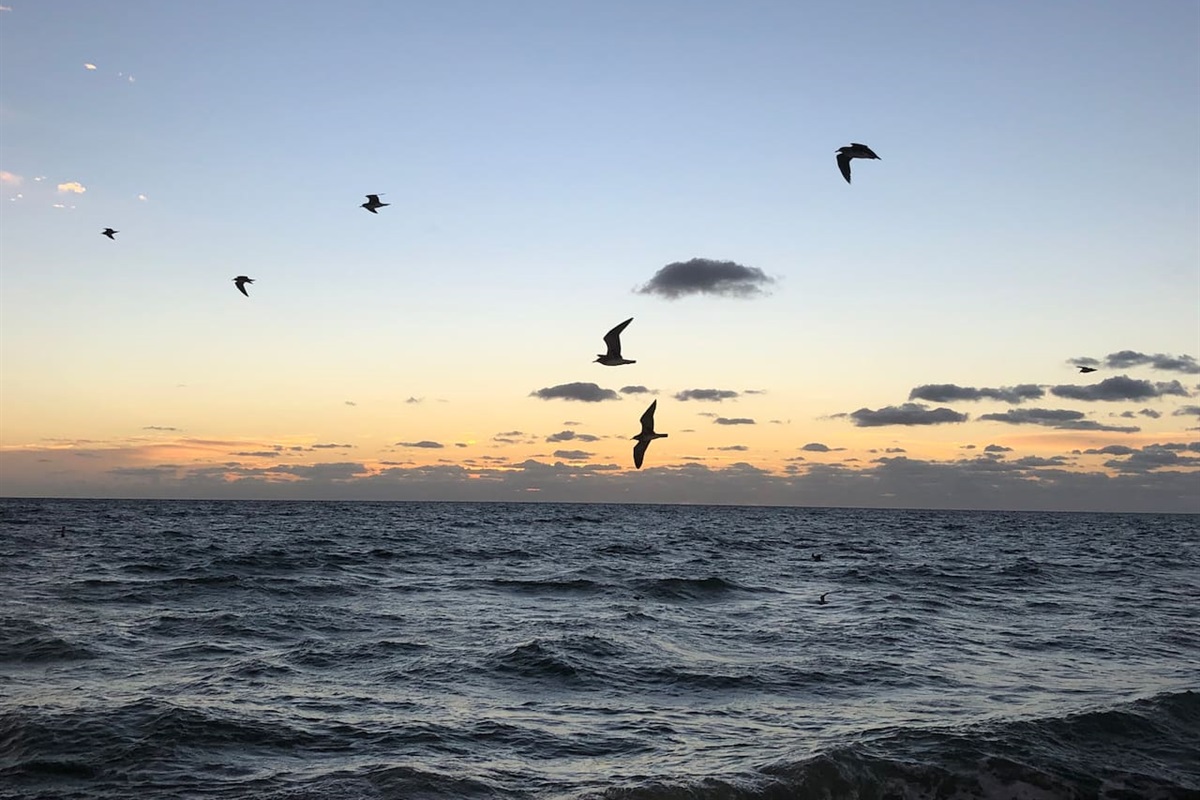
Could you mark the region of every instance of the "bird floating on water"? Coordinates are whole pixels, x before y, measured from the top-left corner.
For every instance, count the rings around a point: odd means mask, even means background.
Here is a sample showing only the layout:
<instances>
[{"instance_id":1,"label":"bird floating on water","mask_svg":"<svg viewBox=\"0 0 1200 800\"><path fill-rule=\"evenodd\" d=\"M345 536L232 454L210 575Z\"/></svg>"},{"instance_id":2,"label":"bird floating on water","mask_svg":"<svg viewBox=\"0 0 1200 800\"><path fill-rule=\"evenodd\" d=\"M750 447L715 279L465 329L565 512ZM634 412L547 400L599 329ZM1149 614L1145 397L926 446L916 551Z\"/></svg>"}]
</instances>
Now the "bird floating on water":
<instances>
[{"instance_id":1,"label":"bird floating on water","mask_svg":"<svg viewBox=\"0 0 1200 800\"><path fill-rule=\"evenodd\" d=\"M825 597L834 592L827 592L822 594L821 594L817 604L829 604Z\"/></svg>"},{"instance_id":2,"label":"bird floating on water","mask_svg":"<svg viewBox=\"0 0 1200 800\"><path fill-rule=\"evenodd\" d=\"M636 363L635 360L624 359L621 354L620 333L629 325L633 318L629 318L611 329L603 338L607 348L607 353L598 355L593 364L597 362L607 366L616 366Z\"/></svg>"},{"instance_id":3,"label":"bird floating on water","mask_svg":"<svg viewBox=\"0 0 1200 800\"><path fill-rule=\"evenodd\" d=\"M374 214L378 213L377 209L383 207L390 205L391 204L380 202L378 194L367 194L367 202L363 203L360 207L364 208Z\"/></svg>"},{"instance_id":4,"label":"bird floating on water","mask_svg":"<svg viewBox=\"0 0 1200 800\"><path fill-rule=\"evenodd\" d=\"M248 297L248 293L245 287L247 283L253 283L255 280L245 276L238 276L232 279L235 283L237 288L240 292Z\"/></svg>"},{"instance_id":5,"label":"bird floating on water","mask_svg":"<svg viewBox=\"0 0 1200 800\"><path fill-rule=\"evenodd\" d=\"M1078 368L1080 373L1084 374L1094 372L1098 370L1093 367L1085 366L1080 365Z\"/></svg>"},{"instance_id":6,"label":"bird floating on water","mask_svg":"<svg viewBox=\"0 0 1200 800\"><path fill-rule=\"evenodd\" d=\"M102 235L107 236L111 240L115 240L115 234L120 232L109 227L101 231Z\"/></svg>"},{"instance_id":7,"label":"bird floating on water","mask_svg":"<svg viewBox=\"0 0 1200 800\"><path fill-rule=\"evenodd\" d=\"M847 183L851 183L851 174L850 161L855 158L859 158L881 160L868 146L858 143L852 143L848 146L845 146L838 149L837 163L843 176Z\"/></svg>"},{"instance_id":8,"label":"bird floating on water","mask_svg":"<svg viewBox=\"0 0 1200 800\"><path fill-rule=\"evenodd\" d=\"M640 418L642 429L638 435L632 438L638 442L634 447L633 452L635 467L641 469L645 453L651 441L657 438L666 438L668 434L654 432L654 416L658 400L654 400Z\"/></svg>"}]
</instances>

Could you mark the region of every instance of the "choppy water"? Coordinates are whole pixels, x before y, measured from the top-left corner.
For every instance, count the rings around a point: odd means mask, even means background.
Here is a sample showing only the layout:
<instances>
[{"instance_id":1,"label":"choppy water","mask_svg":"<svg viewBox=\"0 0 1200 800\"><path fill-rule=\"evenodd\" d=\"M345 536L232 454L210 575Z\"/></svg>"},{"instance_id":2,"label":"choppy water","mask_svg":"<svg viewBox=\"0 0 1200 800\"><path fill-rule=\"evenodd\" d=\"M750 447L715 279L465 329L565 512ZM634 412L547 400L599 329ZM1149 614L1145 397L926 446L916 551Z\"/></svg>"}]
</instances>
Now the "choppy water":
<instances>
[{"instance_id":1,"label":"choppy water","mask_svg":"<svg viewBox=\"0 0 1200 800\"><path fill-rule=\"evenodd\" d=\"M1181 516L580 505L40 501L0 500L0 798L95 798L1198 798L1200 791L1200 518Z\"/></svg>"}]
</instances>

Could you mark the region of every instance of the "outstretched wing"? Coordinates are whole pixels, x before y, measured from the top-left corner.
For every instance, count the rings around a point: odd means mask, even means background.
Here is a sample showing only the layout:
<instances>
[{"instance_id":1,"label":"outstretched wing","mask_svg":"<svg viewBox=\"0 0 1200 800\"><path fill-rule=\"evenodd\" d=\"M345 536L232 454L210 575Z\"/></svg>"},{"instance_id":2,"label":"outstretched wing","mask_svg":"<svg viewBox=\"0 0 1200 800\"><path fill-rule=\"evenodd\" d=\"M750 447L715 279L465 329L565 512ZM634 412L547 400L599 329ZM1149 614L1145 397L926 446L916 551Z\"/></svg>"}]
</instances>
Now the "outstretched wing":
<instances>
[{"instance_id":1,"label":"outstretched wing","mask_svg":"<svg viewBox=\"0 0 1200 800\"><path fill-rule=\"evenodd\" d=\"M642 433L654 433L654 416L656 408L657 400L654 400L640 418L640 422L642 427Z\"/></svg>"},{"instance_id":2,"label":"outstretched wing","mask_svg":"<svg viewBox=\"0 0 1200 800\"><path fill-rule=\"evenodd\" d=\"M839 153L837 157L837 163L842 175L847 183L851 183L851 172L850 163L851 157L844 153Z\"/></svg>"},{"instance_id":3,"label":"outstretched wing","mask_svg":"<svg viewBox=\"0 0 1200 800\"><path fill-rule=\"evenodd\" d=\"M369 204L374 205L382 205L379 199L379 195L375 194L366 195Z\"/></svg>"},{"instance_id":4,"label":"outstretched wing","mask_svg":"<svg viewBox=\"0 0 1200 800\"><path fill-rule=\"evenodd\" d=\"M649 445L649 440L643 440L645 441L640 441L634 446L633 451L634 462L636 468L640 469L643 463L645 453Z\"/></svg>"},{"instance_id":5,"label":"outstretched wing","mask_svg":"<svg viewBox=\"0 0 1200 800\"><path fill-rule=\"evenodd\" d=\"M634 318L630 318L611 329L603 338L607 348L607 355L611 357L621 358L621 352L620 335Z\"/></svg>"}]
</instances>

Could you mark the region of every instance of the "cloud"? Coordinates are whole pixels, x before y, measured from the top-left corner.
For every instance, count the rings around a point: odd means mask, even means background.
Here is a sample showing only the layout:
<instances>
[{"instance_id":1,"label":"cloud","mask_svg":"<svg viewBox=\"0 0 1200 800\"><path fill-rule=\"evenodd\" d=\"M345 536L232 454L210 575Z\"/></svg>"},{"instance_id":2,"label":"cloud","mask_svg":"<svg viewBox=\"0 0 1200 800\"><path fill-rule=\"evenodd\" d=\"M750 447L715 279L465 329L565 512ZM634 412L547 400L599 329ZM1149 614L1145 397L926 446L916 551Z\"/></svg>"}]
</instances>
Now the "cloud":
<instances>
[{"instance_id":1,"label":"cloud","mask_svg":"<svg viewBox=\"0 0 1200 800\"><path fill-rule=\"evenodd\" d=\"M1193 415L1200 416L1200 406L1196 405L1184 405L1172 412L1172 416L1188 416Z\"/></svg>"},{"instance_id":2,"label":"cloud","mask_svg":"<svg viewBox=\"0 0 1200 800\"><path fill-rule=\"evenodd\" d=\"M889 406L874 410L864 407L848 414L833 415L839 417L848 416L857 427L873 427L895 425L914 426L965 422L969 416L944 407L929 409L926 405L915 403L905 403L899 406Z\"/></svg>"},{"instance_id":3,"label":"cloud","mask_svg":"<svg viewBox=\"0 0 1200 800\"><path fill-rule=\"evenodd\" d=\"M729 451L744 452L749 450L749 447L744 445L729 445L731 446L709 447L708 450L721 451Z\"/></svg>"},{"instance_id":4,"label":"cloud","mask_svg":"<svg viewBox=\"0 0 1200 800\"><path fill-rule=\"evenodd\" d=\"M1188 392L1178 381L1162 382L1153 384L1149 381L1133 379L1123 375L1106 379L1098 383L1089 385L1059 385L1051 387L1050 391L1054 396L1085 401L1138 401L1156 398L1168 395L1189 396Z\"/></svg>"},{"instance_id":5,"label":"cloud","mask_svg":"<svg viewBox=\"0 0 1200 800\"><path fill-rule=\"evenodd\" d=\"M996 444L989 444L984 448L984 452L1000 453L1001 452L1011 452L1013 448Z\"/></svg>"},{"instance_id":6,"label":"cloud","mask_svg":"<svg viewBox=\"0 0 1200 800\"><path fill-rule=\"evenodd\" d=\"M84 63L85 70L92 71L97 70L97 66L91 63Z\"/></svg>"},{"instance_id":7,"label":"cloud","mask_svg":"<svg viewBox=\"0 0 1200 800\"><path fill-rule=\"evenodd\" d=\"M404 402L407 404L419 404L423 402L425 398L421 397L420 398L413 396L409 396Z\"/></svg>"},{"instance_id":8,"label":"cloud","mask_svg":"<svg viewBox=\"0 0 1200 800\"><path fill-rule=\"evenodd\" d=\"M574 382L535 390L529 395L543 399L561 399L585 402L600 402L608 400L620 400L619 395L611 389L603 389L594 383Z\"/></svg>"},{"instance_id":9,"label":"cloud","mask_svg":"<svg viewBox=\"0 0 1200 800\"><path fill-rule=\"evenodd\" d=\"M182 430L176 427L164 426L144 426L142 430L148 430L164 432L176 432Z\"/></svg>"},{"instance_id":10,"label":"cloud","mask_svg":"<svg viewBox=\"0 0 1200 800\"><path fill-rule=\"evenodd\" d=\"M311 446L310 450L329 449L353 449L355 445L347 444L325 443L318 443Z\"/></svg>"},{"instance_id":11,"label":"cloud","mask_svg":"<svg viewBox=\"0 0 1200 800\"><path fill-rule=\"evenodd\" d=\"M996 421L1014 425L1031 424L1065 430L1082 430L1133 433L1140 431L1139 427L1108 426L1092 420L1087 420L1082 412L1064 409L1048 409L1033 408L1029 409L1014 409L1001 413L995 413L980 415L979 420Z\"/></svg>"},{"instance_id":12,"label":"cloud","mask_svg":"<svg viewBox=\"0 0 1200 800\"><path fill-rule=\"evenodd\" d=\"M756 424L754 419L748 418L731 418L717 417L714 421L715 424L722 425L752 425Z\"/></svg>"},{"instance_id":13,"label":"cloud","mask_svg":"<svg viewBox=\"0 0 1200 800\"><path fill-rule=\"evenodd\" d=\"M831 448L823 443L815 442L811 442L804 445L799 449L803 451L816 452L830 452Z\"/></svg>"},{"instance_id":14,"label":"cloud","mask_svg":"<svg viewBox=\"0 0 1200 800\"><path fill-rule=\"evenodd\" d=\"M23 182L23 177L5 170L0 170L0 184L13 187L20 186Z\"/></svg>"},{"instance_id":15,"label":"cloud","mask_svg":"<svg viewBox=\"0 0 1200 800\"><path fill-rule=\"evenodd\" d=\"M1039 399L1044 396L1044 390L1035 384L1024 384L1011 387L989 388L962 387L952 384L927 384L911 389L909 400L922 400L941 403L959 401L976 401L986 399L992 399L1014 404L1018 404L1028 400Z\"/></svg>"},{"instance_id":16,"label":"cloud","mask_svg":"<svg viewBox=\"0 0 1200 800\"><path fill-rule=\"evenodd\" d=\"M1177 468L1192 469L1200 466L1200 457L1180 456L1178 450L1192 449L1187 445L1174 446L1153 444L1142 448L1138 451L1130 453L1125 459L1114 459L1104 462L1105 466L1123 473L1146 473L1165 468ZM1200 452L1200 445L1195 449Z\"/></svg>"},{"instance_id":17,"label":"cloud","mask_svg":"<svg viewBox=\"0 0 1200 800\"><path fill-rule=\"evenodd\" d=\"M706 294L737 297L749 297L766 293L762 287L776 281L757 268L743 266L731 261L718 261L710 259L694 258L686 262L674 262L663 267L644 285L634 291L644 294L653 294L672 299L692 294Z\"/></svg>"},{"instance_id":18,"label":"cloud","mask_svg":"<svg viewBox=\"0 0 1200 800\"><path fill-rule=\"evenodd\" d=\"M444 445L437 442L426 440L415 442L396 442L395 446L411 448L442 449Z\"/></svg>"},{"instance_id":19,"label":"cloud","mask_svg":"<svg viewBox=\"0 0 1200 800\"><path fill-rule=\"evenodd\" d=\"M588 460L592 455L592 453L580 450L556 450L553 454L554 457L570 461L579 461Z\"/></svg>"},{"instance_id":20,"label":"cloud","mask_svg":"<svg viewBox=\"0 0 1200 800\"><path fill-rule=\"evenodd\" d=\"M357 406L357 403L353 401L347 400L348 401L344 401L344 404L348 406L353 406L351 407Z\"/></svg>"},{"instance_id":21,"label":"cloud","mask_svg":"<svg viewBox=\"0 0 1200 800\"><path fill-rule=\"evenodd\" d=\"M681 401L695 400L699 401L722 402L723 400L737 398L740 393L730 390L708 389L692 389L679 392L674 395L674 399Z\"/></svg>"},{"instance_id":22,"label":"cloud","mask_svg":"<svg viewBox=\"0 0 1200 800\"><path fill-rule=\"evenodd\" d=\"M1146 354L1129 350L1125 350L1107 355L1104 361L1109 368L1122 369L1135 366L1148 365L1154 369L1166 371L1175 371L1191 374L1200 373L1200 365L1195 357L1188 355L1172 356L1165 354Z\"/></svg>"},{"instance_id":23,"label":"cloud","mask_svg":"<svg viewBox=\"0 0 1200 800\"><path fill-rule=\"evenodd\" d=\"M591 442L598 441L599 437L594 435L577 433L571 430L564 430L557 433L552 434L544 439L548 443L553 443L576 440L583 442Z\"/></svg>"},{"instance_id":24,"label":"cloud","mask_svg":"<svg viewBox=\"0 0 1200 800\"><path fill-rule=\"evenodd\" d=\"M137 195L137 199L140 201L147 201L147 198L148 199L146 195L141 193Z\"/></svg>"},{"instance_id":25,"label":"cloud","mask_svg":"<svg viewBox=\"0 0 1200 800\"><path fill-rule=\"evenodd\" d=\"M1095 449L1089 449L1082 451L1085 454L1128 455L1138 451L1136 448L1123 445L1108 445L1101 448Z\"/></svg>"},{"instance_id":26,"label":"cloud","mask_svg":"<svg viewBox=\"0 0 1200 800\"><path fill-rule=\"evenodd\" d=\"M623 387L619 391L623 394L629 394L633 395L638 394L657 394L657 391L653 391L642 385L632 385Z\"/></svg>"},{"instance_id":27,"label":"cloud","mask_svg":"<svg viewBox=\"0 0 1200 800\"><path fill-rule=\"evenodd\" d=\"M72 193L81 194L87 192L86 188L79 181L72 181L68 182L57 184L57 191L61 193Z\"/></svg>"}]
</instances>

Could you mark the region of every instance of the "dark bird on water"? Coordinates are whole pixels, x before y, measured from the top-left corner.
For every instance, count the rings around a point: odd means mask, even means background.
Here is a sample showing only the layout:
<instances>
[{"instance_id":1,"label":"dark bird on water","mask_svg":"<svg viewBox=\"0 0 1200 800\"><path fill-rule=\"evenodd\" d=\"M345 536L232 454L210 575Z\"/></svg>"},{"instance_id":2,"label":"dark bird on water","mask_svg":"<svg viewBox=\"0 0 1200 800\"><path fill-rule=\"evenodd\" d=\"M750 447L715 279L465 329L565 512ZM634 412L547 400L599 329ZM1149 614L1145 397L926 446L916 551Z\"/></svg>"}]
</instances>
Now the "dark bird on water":
<instances>
[{"instance_id":1,"label":"dark bird on water","mask_svg":"<svg viewBox=\"0 0 1200 800\"><path fill-rule=\"evenodd\" d=\"M611 329L603 338L607 348L607 353L598 355L595 361L603 365L614 366L637 363L635 361L622 358L621 352L620 333L629 325L633 318L629 318Z\"/></svg>"},{"instance_id":2,"label":"dark bird on water","mask_svg":"<svg viewBox=\"0 0 1200 800\"><path fill-rule=\"evenodd\" d=\"M815 553L810 557L814 561L818 561L818 562L823 560L823 555L819 553Z\"/></svg>"},{"instance_id":3,"label":"dark bird on water","mask_svg":"<svg viewBox=\"0 0 1200 800\"><path fill-rule=\"evenodd\" d=\"M1080 373L1085 373L1083 374L1094 372L1098 370L1094 367L1084 366L1079 366L1078 368Z\"/></svg>"},{"instance_id":4,"label":"dark bird on water","mask_svg":"<svg viewBox=\"0 0 1200 800\"><path fill-rule=\"evenodd\" d=\"M851 170L850 163L852 159L859 158L882 160L870 148L865 145L858 143L852 143L848 146L845 146L838 149L837 162L841 172L847 183L851 183Z\"/></svg>"},{"instance_id":5,"label":"dark bird on water","mask_svg":"<svg viewBox=\"0 0 1200 800\"><path fill-rule=\"evenodd\" d=\"M240 292L248 297L248 293L245 287L247 283L253 283L255 280L245 276L238 276L232 279L235 283L237 288Z\"/></svg>"},{"instance_id":6,"label":"dark bird on water","mask_svg":"<svg viewBox=\"0 0 1200 800\"><path fill-rule=\"evenodd\" d=\"M360 206L374 214L378 213L377 209L383 207L390 205L391 204L380 202L378 194L367 194L367 201Z\"/></svg>"},{"instance_id":7,"label":"dark bird on water","mask_svg":"<svg viewBox=\"0 0 1200 800\"><path fill-rule=\"evenodd\" d=\"M821 595L818 601L819 604L827 604L826 597L833 592L826 592Z\"/></svg>"},{"instance_id":8,"label":"dark bird on water","mask_svg":"<svg viewBox=\"0 0 1200 800\"><path fill-rule=\"evenodd\" d=\"M111 240L115 240L115 234L119 233L119 231L115 230L109 227L100 232Z\"/></svg>"},{"instance_id":9,"label":"dark bird on water","mask_svg":"<svg viewBox=\"0 0 1200 800\"><path fill-rule=\"evenodd\" d=\"M666 438L668 434L654 432L654 416L658 400L654 400L640 418L642 429L638 435L632 438L638 442L634 447L633 452L635 467L641 469L645 453L651 441L657 438Z\"/></svg>"}]
</instances>

